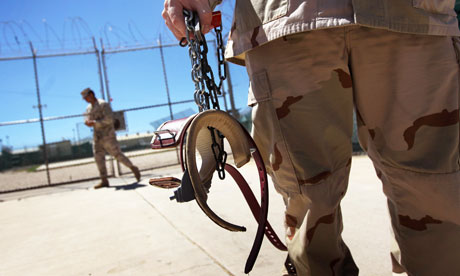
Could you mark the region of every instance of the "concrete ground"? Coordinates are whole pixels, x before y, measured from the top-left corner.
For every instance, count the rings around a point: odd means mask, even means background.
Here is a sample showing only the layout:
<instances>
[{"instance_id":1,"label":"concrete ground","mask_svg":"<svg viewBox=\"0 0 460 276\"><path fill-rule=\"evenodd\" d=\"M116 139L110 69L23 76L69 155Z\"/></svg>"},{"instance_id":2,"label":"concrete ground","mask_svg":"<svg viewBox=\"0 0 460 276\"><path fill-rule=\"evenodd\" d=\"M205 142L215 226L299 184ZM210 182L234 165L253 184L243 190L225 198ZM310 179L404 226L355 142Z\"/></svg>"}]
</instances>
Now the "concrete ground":
<instances>
[{"instance_id":1,"label":"concrete ground","mask_svg":"<svg viewBox=\"0 0 460 276\"><path fill-rule=\"evenodd\" d=\"M243 275L244 265L252 244L257 226L242 196L230 178L213 184L209 200L210 206L225 219L247 227L248 231L243 233L229 232L217 226L207 218L194 201L180 204L169 200L172 190L162 190L148 185L148 178L159 176L181 176L180 168L176 166L145 172L142 180L137 184L131 175L111 179L111 188L92 190L95 181L12 193L0 194L0 276L33 275L201 275ZM349 246L363 276L390 276L391 272L389 255L390 241L390 227L385 198L379 181L375 175L372 165L366 156L358 156L353 159L349 190L342 203L344 222L344 240ZM281 275L281 268L286 255L276 249L265 239L254 268L250 275ZM283 203L279 195L271 188L269 220L279 235L283 236ZM241 171L249 181L254 193L258 194L255 164L247 164Z\"/></svg>"},{"instance_id":2,"label":"concrete ground","mask_svg":"<svg viewBox=\"0 0 460 276\"><path fill-rule=\"evenodd\" d=\"M66 161L54 162L49 164L49 170L51 185L57 185L60 183L79 182L98 178L99 173L93 156L89 158L85 158ZM15 191L39 187L43 187L48 185L47 173L45 165L41 165L31 172L24 168L17 168L0 172L0 193ZM125 155L142 171L170 165L179 164L179 160L174 149L158 150L145 149L135 151L125 152ZM111 157L106 155L106 165L109 175L127 174L131 173L130 169L122 165L118 167Z\"/></svg>"}]
</instances>

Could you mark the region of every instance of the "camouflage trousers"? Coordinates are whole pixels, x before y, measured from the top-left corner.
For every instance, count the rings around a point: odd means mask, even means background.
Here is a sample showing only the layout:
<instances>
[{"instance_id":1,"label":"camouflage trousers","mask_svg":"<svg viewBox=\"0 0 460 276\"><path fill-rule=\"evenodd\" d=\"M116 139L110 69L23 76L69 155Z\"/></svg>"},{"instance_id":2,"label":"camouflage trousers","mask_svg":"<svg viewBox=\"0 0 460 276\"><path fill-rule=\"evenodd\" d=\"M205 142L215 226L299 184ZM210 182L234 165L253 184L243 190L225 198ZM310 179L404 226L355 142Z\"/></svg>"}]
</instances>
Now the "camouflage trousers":
<instances>
[{"instance_id":1,"label":"camouflage trousers","mask_svg":"<svg viewBox=\"0 0 460 276\"><path fill-rule=\"evenodd\" d=\"M248 104L253 106L253 135L261 151L277 191L283 195L286 206L285 216L286 236L290 256L296 267L299 275L358 275L358 270L348 248L340 236L343 228L340 203L347 190L352 151L351 143L354 109L357 117L359 141L373 162L388 202L396 248L389 256L393 262L393 272L411 275L458 275L460 271L460 183L459 160L459 47L457 38L406 34L351 25L346 27L314 31L287 36L258 47L246 53L246 64L250 80Z\"/></svg>"},{"instance_id":2,"label":"camouflage trousers","mask_svg":"<svg viewBox=\"0 0 460 276\"><path fill-rule=\"evenodd\" d=\"M101 178L107 178L107 172L105 156L106 152L113 156L116 159L127 167L131 168L134 166L131 162L121 151L115 135L116 134L112 133L101 137L94 137L93 150L96 162Z\"/></svg>"}]
</instances>

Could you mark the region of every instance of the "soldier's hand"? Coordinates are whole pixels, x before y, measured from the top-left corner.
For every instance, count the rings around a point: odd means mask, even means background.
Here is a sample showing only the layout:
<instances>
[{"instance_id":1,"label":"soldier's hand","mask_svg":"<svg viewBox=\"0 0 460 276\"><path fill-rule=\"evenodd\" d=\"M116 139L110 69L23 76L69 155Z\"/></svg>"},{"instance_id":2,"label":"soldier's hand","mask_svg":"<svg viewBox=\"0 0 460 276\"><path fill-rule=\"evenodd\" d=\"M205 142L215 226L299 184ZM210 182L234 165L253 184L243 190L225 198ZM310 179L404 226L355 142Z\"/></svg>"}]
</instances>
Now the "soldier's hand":
<instances>
[{"instance_id":1,"label":"soldier's hand","mask_svg":"<svg viewBox=\"0 0 460 276\"><path fill-rule=\"evenodd\" d=\"M200 20L202 33L205 34L211 30L212 12L208 0L165 0L164 5L164 10L162 11L162 15L164 19L166 24L171 31L174 35L179 41L186 36L184 17L183 13L183 9L194 11L198 13Z\"/></svg>"}]
</instances>

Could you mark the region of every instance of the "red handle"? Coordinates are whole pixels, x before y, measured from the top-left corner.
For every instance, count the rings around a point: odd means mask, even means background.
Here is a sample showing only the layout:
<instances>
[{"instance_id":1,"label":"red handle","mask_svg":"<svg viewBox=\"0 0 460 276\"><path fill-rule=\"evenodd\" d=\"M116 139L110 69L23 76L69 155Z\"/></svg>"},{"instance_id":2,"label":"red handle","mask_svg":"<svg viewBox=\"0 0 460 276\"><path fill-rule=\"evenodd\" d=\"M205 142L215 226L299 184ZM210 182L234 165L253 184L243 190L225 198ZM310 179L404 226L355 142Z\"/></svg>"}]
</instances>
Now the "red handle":
<instances>
[{"instance_id":1,"label":"red handle","mask_svg":"<svg viewBox=\"0 0 460 276\"><path fill-rule=\"evenodd\" d=\"M212 12L212 18L211 25L215 28L221 26L222 21L221 20L221 12L219 11L214 11L216 12Z\"/></svg>"}]
</instances>

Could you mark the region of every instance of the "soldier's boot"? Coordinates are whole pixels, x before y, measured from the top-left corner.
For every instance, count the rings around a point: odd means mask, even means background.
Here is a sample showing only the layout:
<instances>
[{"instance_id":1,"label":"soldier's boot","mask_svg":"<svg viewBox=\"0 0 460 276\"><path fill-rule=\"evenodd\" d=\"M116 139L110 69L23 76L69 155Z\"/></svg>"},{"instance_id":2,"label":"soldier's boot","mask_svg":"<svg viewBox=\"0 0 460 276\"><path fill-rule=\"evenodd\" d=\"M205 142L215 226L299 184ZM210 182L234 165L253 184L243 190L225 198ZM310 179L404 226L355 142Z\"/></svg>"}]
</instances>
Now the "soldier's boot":
<instances>
[{"instance_id":1,"label":"soldier's boot","mask_svg":"<svg viewBox=\"0 0 460 276\"><path fill-rule=\"evenodd\" d=\"M109 183L107 179L108 178L101 178L101 180L98 184L94 186L94 189L97 189L105 187L109 187Z\"/></svg>"},{"instance_id":2,"label":"soldier's boot","mask_svg":"<svg viewBox=\"0 0 460 276\"><path fill-rule=\"evenodd\" d=\"M133 166L131 169L134 174L135 177L138 182L140 181L141 177L141 175L138 167L137 166Z\"/></svg>"}]
</instances>

